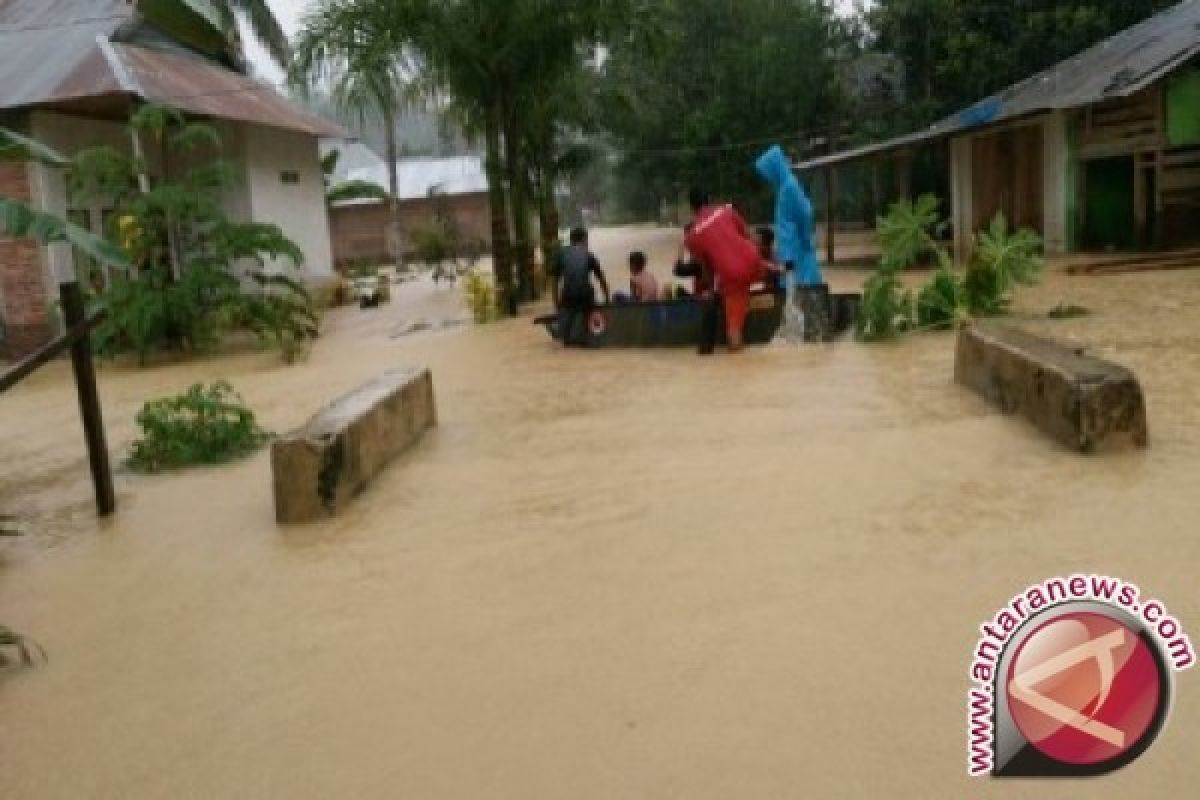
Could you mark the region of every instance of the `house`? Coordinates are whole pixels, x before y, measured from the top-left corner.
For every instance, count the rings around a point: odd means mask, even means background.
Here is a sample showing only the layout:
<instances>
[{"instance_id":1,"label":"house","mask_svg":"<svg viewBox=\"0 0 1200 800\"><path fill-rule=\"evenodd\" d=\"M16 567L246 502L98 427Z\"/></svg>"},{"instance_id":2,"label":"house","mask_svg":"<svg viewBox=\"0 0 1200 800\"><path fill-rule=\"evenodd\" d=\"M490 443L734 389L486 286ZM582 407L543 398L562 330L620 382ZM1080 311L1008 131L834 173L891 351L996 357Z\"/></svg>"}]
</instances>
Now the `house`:
<instances>
[{"instance_id":1,"label":"house","mask_svg":"<svg viewBox=\"0 0 1200 800\"><path fill-rule=\"evenodd\" d=\"M1032 227L1042 234L1048 254L1090 249L1171 248L1200 240L1200 0L1187 0L1039 74L1006 89L923 130L896 139L804 161L795 167L803 176L823 173L827 196L836 191L838 170L844 166L892 160L903 176L918 148L945 148L950 174L949 189L956 255L962 260L970 255L972 235L1001 211L1015 224ZM827 258L833 261L835 214L827 214Z\"/></svg>"},{"instance_id":2,"label":"house","mask_svg":"<svg viewBox=\"0 0 1200 800\"><path fill-rule=\"evenodd\" d=\"M414 233L438 221L451 224L462 242L483 253L490 249L490 214L487 191L488 185L482 161L478 156L465 155L442 158L405 158L397 161L400 235L406 251L411 251ZM376 199L355 199L335 204L330 210L334 260L338 267L369 263L380 264L390 260L387 232L391 226L391 211L388 202ZM385 188L389 186L387 163L361 144L327 141L323 146L324 150L338 149L341 154L338 170L332 177L332 185L349 181L361 181Z\"/></svg>"},{"instance_id":3,"label":"house","mask_svg":"<svg viewBox=\"0 0 1200 800\"><path fill-rule=\"evenodd\" d=\"M226 194L225 209L234 220L277 224L304 252L303 278L313 286L332 279L332 256L318 145L320 137L344 135L337 126L292 105L272 88L244 75L239 53L202 18L186 19L188 4L132 3L127 0L6 0L0 3L0 125L20 130L67 154L102 143L131 151L134 145L124 125L138 103L168 104L193 117L210 121L222 136L225 159L237 167L239 182ZM32 351L51 337L56 324L52 311L58 278L74 274L73 254L61 247L41 248L31 242L0 239L0 351L14 358ZM36 164L0 164L0 194L20 199L102 233L108 209L73 207L60 172ZM174 6L169 17L161 9Z\"/></svg>"}]
</instances>

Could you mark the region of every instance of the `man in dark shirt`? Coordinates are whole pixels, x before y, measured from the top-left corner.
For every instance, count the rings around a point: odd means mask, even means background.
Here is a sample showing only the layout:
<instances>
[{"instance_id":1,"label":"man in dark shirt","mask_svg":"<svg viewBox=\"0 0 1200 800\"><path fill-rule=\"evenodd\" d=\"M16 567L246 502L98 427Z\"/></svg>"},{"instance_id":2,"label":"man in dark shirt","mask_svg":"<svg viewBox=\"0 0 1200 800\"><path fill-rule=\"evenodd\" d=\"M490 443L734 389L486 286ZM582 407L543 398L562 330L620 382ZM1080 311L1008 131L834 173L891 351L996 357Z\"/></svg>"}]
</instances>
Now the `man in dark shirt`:
<instances>
[{"instance_id":1,"label":"man in dark shirt","mask_svg":"<svg viewBox=\"0 0 1200 800\"><path fill-rule=\"evenodd\" d=\"M559 251L553 271L555 281L554 294L560 316L560 329L564 346L586 345L588 317L595 307L595 290L592 284L592 275L599 281L606 305L611 302L609 287L605 276L595 256L588 250L588 231L577 227L570 233L570 245Z\"/></svg>"}]
</instances>

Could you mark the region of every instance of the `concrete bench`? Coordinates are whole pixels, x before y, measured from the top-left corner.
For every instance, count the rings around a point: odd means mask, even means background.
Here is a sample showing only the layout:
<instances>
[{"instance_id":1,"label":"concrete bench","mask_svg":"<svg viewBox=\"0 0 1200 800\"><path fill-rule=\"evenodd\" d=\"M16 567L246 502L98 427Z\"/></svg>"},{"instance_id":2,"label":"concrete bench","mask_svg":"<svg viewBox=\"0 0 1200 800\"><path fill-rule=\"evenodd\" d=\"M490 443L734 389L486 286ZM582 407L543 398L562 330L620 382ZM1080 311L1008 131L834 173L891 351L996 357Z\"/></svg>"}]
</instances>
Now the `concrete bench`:
<instances>
[{"instance_id":1,"label":"concrete bench","mask_svg":"<svg viewBox=\"0 0 1200 800\"><path fill-rule=\"evenodd\" d=\"M426 430L436 425L436 409L431 375L428 370L405 369L390 372L335 401L317 414L303 427L274 441L271 452L276 518L280 524L302 523L333 515L355 496L392 460L419 440Z\"/></svg>"},{"instance_id":2,"label":"concrete bench","mask_svg":"<svg viewBox=\"0 0 1200 800\"><path fill-rule=\"evenodd\" d=\"M979 393L1006 413L1020 413L1046 433L1068 447L1086 453L1124 442L1146 447L1148 442L1147 417L1142 389L1132 371L1108 361L1085 355L1082 351L1012 328L990 325L974 325L959 332L954 379Z\"/></svg>"}]
</instances>

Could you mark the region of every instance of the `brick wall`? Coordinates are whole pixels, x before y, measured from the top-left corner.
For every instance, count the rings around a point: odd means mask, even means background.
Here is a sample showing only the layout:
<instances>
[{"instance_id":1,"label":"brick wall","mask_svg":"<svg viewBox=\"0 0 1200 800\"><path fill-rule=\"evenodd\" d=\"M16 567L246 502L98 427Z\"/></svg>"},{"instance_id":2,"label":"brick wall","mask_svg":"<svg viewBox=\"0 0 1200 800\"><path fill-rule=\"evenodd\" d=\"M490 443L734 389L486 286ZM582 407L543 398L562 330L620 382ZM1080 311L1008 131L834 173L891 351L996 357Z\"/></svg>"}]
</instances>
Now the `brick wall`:
<instances>
[{"instance_id":1,"label":"brick wall","mask_svg":"<svg viewBox=\"0 0 1200 800\"><path fill-rule=\"evenodd\" d=\"M12 240L0 234L0 317L4 322L5 338L0 343L0 356L19 359L51 339L51 331L40 249L32 240ZM0 163L0 195L29 202L31 198L27 166L17 163Z\"/></svg>"},{"instance_id":2,"label":"brick wall","mask_svg":"<svg viewBox=\"0 0 1200 800\"><path fill-rule=\"evenodd\" d=\"M331 210L330 226L335 264L340 268L358 261L387 262L386 231L391 218L387 204L373 203L360 205L345 206ZM481 193L442 198L435 202L427 199L404 201L400 204L401 227L405 231L412 231L431 223L439 211L450 214L465 240L482 242L486 248L490 246L490 218L487 194Z\"/></svg>"}]
</instances>

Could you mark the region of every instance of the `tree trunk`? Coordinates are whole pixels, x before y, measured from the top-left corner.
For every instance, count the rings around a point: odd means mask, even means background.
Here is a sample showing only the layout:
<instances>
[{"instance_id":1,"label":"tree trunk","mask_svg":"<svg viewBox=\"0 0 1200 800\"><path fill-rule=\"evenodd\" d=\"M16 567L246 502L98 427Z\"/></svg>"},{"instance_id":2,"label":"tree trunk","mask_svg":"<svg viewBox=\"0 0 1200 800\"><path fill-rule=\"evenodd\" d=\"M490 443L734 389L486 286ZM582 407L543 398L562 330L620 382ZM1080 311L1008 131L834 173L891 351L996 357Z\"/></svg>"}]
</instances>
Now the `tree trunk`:
<instances>
[{"instance_id":1,"label":"tree trunk","mask_svg":"<svg viewBox=\"0 0 1200 800\"><path fill-rule=\"evenodd\" d=\"M387 238L389 254L398 269L402 267L404 254L403 237L400 215L400 207L398 177L398 149L395 133L395 115L389 110L384 114L385 154L388 169L389 189L389 228Z\"/></svg>"},{"instance_id":2,"label":"tree trunk","mask_svg":"<svg viewBox=\"0 0 1200 800\"><path fill-rule=\"evenodd\" d=\"M538 178L537 195L540 240L544 269L549 272L557 255L560 245L559 235L560 219L555 196L555 178L552 171L543 167L537 171Z\"/></svg>"},{"instance_id":3,"label":"tree trunk","mask_svg":"<svg viewBox=\"0 0 1200 800\"><path fill-rule=\"evenodd\" d=\"M516 315L516 294L513 279L512 260L505 188L504 184L505 170L501 148L501 135L503 111L499 101L493 101L489 106L485 121L486 168L488 183L488 194L491 223L491 245L493 260L493 268L501 306L507 313Z\"/></svg>"},{"instance_id":4,"label":"tree trunk","mask_svg":"<svg viewBox=\"0 0 1200 800\"><path fill-rule=\"evenodd\" d=\"M505 157L509 181L509 198L512 214L514 238L513 255L517 272L518 297L523 303L534 299L534 276L530 222L530 206L527 167L524 156L520 128L515 109L508 107L505 115L504 138Z\"/></svg>"}]
</instances>

